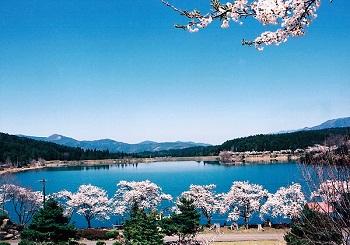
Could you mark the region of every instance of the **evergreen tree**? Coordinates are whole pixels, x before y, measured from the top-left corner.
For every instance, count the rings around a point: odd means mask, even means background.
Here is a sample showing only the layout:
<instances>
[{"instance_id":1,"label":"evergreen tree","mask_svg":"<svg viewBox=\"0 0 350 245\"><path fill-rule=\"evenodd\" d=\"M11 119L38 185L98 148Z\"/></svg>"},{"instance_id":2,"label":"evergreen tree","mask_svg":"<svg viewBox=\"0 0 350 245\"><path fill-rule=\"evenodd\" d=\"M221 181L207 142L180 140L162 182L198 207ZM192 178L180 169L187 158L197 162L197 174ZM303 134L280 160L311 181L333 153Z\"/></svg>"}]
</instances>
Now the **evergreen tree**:
<instances>
[{"instance_id":1,"label":"evergreen tree","mask_svg":"<svg viewBox=\"0 0 350 245\"><path fill-rule=\"evenodd\" d=\"M134 207L131 212L130 219L125 222L124 229L124 236L126 241L126 245L163 245L163 235L159 232L158 227L158 223L156 219L156 215L153 213L148 214L142 209Z\"/></svg>"},{"instance_id":2,"label":"evergreen tree","mask_svg":"<svg viewBox=\"0 0 350 245\"><path fill-rule=\"evenodd\" d=\"M39 242L49 241L52 242L68 241L70 238L74 238L76 234L76 231L73 225L69 224L69 219L63 215L63 208L59 206L57 202L53 199L49 199L45 204L43 208L38 211L34 216L31 225L22 232L21 237L24 240Z\"/></svg>"},{"instance_id":3,"label":"evergreen tree","mask_svg":"<svg viewBox=\"0 0 350 245\"><path fill-rule=\"evenodd\" d=\"M290 232L287 233L284 238L288 245L329 245L342 244L342 233L337 231L330 220L329 216L316 211L311 210L306 206L303 211L301 217L293 222Z\"/></svg>"},{"instance_id":4,"label":"evergreen tree","mask_svg":"<svg viewBox=\"0 0 350 245\"><path fill-rule=\"evenodd\" d=\"M177 206L179 212L172 214L170 218L163 219L162 224L163 229L165 234L170 235L177 235L181 244L185 241L194 237L198 232L200 227L199 223L200 215L195 206L192 200L184 198L181 198L178 203Z\"/></svg>"}]
</instances>

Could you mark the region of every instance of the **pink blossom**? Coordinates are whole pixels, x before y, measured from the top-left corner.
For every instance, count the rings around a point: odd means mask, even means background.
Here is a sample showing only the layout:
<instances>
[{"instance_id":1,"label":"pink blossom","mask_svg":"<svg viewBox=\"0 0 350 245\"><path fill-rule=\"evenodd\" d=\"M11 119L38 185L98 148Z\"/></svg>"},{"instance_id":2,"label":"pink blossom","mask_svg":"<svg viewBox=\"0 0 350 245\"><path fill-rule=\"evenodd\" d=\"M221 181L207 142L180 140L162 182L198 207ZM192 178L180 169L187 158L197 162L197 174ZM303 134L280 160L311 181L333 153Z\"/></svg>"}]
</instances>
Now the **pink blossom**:
<instances>
[{"instance_id":1,"label":"pink blossom","mask_svg":"<svg viewBox=\"0 0 350 245\"><path fill-rule=\"evenodd\" d=\"M265 204L261 208L261 218L265 215L271 214L272 217L282 217L291 219L299 217L300 214L303 209L306 202L304 195L301 189L301 185L296 183L290 186L286 187L282 187L274 194L269 194L268 198Z\"/></svg>"},{"instance_id":2,"label":"pink blossom","mask_svg":"<svg viewBox=\"0 0 350 245\"><path fill-rule=\"evenodd\" d=\"M112 204L113 202L114 213L119 214L123 214L131 209L135 205L139 208L144 209L148 209L155 210L161 202L167 200L169 201L173 199L170 195L163 193L161 188L157 185L148 180L139 182L133 181L130 182L126 181L121 181L117 184L118 188L113 199Z\"/></svg>"}]
</instances>

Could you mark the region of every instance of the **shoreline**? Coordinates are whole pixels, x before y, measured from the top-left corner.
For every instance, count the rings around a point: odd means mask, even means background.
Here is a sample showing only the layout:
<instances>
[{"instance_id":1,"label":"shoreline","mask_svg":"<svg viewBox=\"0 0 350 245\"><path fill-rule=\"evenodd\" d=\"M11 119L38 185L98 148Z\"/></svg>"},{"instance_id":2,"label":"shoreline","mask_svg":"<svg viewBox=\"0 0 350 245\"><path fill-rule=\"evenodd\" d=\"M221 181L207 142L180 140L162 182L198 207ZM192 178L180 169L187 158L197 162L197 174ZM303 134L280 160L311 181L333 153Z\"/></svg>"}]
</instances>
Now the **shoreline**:
<instances>
[{"instance_id":1,"label":"shoreline","mask_svg":"<svg viewBox=\"0 0 350 245\"><path fill-rule=\"evenodd\" d=\"M250 164L261 164L280 163L290 161L296 161L300 158L296 156L288 157L269 158L262 156L246 157L244 162L220 162L220 156L198 156L194 157L166 157L144 158L136 158L114 159L89 160L67 161L56 160L37 162L29 166L18 168L13 167L0 170L0 176L2 175L11 174L28 171L37 170L48 168L80 167L86 167L107 165L130 164L146 163L165 162L188 161L195 161L200 162L204 161L213 162L218 161L222 165L226 166L230 166Z\"/></svg>"},{"instance_id":2,"label":"shoreline","mask_svg":"<svg viewBox=\"0 0 350 245\"><path fill-rule=\"evenodd\" d=\"M15 167L7 168L0 170L0 176L3 175L16 173L34 170L38 170L48 168L53 168L76 167L84 167L109 165L128 164L148 163L161 162L189 161L199 161L197 162L206 161L219 161L219 156L202 156L200 157L166 157L144 158L136 158L114 159L87 160L77 160L69 161L53 160L47 161L37 162L31 165L18 168Z\"/></svg>"}]
</instances>

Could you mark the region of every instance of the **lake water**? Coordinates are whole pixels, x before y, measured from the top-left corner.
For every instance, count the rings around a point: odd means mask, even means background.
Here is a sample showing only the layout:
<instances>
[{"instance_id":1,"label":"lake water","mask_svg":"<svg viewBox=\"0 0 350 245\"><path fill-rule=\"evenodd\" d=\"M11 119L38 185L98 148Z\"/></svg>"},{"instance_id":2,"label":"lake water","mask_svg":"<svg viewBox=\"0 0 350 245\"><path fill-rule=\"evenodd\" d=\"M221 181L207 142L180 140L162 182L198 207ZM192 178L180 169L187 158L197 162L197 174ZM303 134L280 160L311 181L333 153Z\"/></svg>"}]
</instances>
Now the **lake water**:
<instances>
[{"instance_id":1,"label":"lake water","mask_svg":"<svg viewBox=\"0 0 350 245\"><path fill-rule=\"evenodd\" d=\"M13 180L18 184L29 187L34 190L41 190L41 185L39 180L43 178L47 180L47 192L51 193L66 189L70 191L76 191L80 184L90 184L98 186L105 189L111 198L116 190L116 184L121 180L136 181L149 180L159 185L163 191L176 197L184 191L188 189L191 184L216 184L217 188L217 192L227 192L233 181L249 181L256 184L262 184L269 192L275 192L279 187L289 185L295 182L305 185L302 175L302 171L297 163L293 162L266 164L249 164L238 166L226 166L213 162L208 163L204 162L187 161L185 162L170 162L142 163L131 165L111 165L87 167L52 168L16 173ZM77 226L81 227L85 226L85 222L78 216L74 214L73 219ZM95 222L92 224L106 226L116 222L117 218L113 218L110 222ZM226 219L222 217L216 217L218 223Z\"/></svg>"}]
</instances>

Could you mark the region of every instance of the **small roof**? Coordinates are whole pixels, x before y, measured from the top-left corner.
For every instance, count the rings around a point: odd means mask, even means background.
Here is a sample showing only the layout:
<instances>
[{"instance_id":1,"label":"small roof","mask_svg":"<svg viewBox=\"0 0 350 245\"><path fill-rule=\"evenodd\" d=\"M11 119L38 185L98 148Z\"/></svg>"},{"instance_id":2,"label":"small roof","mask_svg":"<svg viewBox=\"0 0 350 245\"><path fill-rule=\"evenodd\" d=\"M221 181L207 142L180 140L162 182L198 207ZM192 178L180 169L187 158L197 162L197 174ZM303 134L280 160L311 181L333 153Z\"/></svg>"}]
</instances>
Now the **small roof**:
<instances>
[{"instance_id":1,"label":"small roof","mask_svg":"<svg viewBox=\"0 0 350 245\"><path fill-rule=\"evenodd\" d=\"M333 213L334 210L332 205L328 203L324 202L310 202L308 203L307 204L308 208L309 208L315 211L322 213Z\"/></svg>"}]
</instances>

